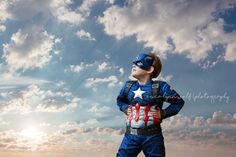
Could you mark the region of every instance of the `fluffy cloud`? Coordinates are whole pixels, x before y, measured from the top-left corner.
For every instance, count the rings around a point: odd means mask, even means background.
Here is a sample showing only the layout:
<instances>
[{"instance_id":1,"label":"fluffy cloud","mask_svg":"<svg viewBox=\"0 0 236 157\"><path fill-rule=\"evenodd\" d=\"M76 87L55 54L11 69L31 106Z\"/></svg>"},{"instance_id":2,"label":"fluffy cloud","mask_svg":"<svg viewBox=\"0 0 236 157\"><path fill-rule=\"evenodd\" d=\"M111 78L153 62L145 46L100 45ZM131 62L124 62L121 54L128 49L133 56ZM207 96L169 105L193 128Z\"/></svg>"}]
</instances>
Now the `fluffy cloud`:
<instances>
[{"instance_id":1,"label":"fluffy cloud","mask_svg":"<svg viewBox=\"0 0 236 157\"><path fill-rule=\"evenodd\" d=\"M65 0L67 1L61 0L52 0L51 3L52 13L59 21L63 22L67 22L73 24L78 25L85 20L83 16L84 15L82 15L74 10L71 10L69 7L69 5L73 4L73 1L71 0Z\"/></svg>"},{"instance_id":2,"label":"fluffy cloud","mask_svg":"<svg viewBox=\"0 0 236 157\"><path fill-rule=\"evenodd\" d=\"M42 21L47 20L53 17L57 18L60 22L64 22L69 23L76 25L77 25L84 21L84 18L82 14L76 11L76 7L73 11L69 6L73 4L73 0L69 0L63 1L65 0L54 0L44 1L46 0L41 1L25 0L11 0L7 1L3 0L3 4L1 0L1 4L0 8L1 12L0 16L3 22L4 22L8 19L20 20L31 19L31 18L39 13L41 13L42 17L43 17Z\"/></svg>"},{"instance_id":3,"label":"fluffy cloud","mask_svg":"<svg viewBox=\"0 0 236 157\"><path fill-rule=\"evenodd\" d=\"M53 99L49 99L43 100L43 102L38 105L35 111L38 112L62 112L67 110L74 109L77 107L78 100L79 99L75 98L69 101L63 102L65 101L58 101Z\"/></svg>"},{"instance_id":4,"label":"fluffy cloud","mask_svg":"<svg viewBox=\"0 0 236 157\"><path fill-rule=\"evenodd\" d=\"M61 151L65 152L73 150L73 153L80 150L80 153L84 153L92 149L94 153L103 150L103 153L108 153L111 149L116 152L125 131L124 128L98 127L93 127L98 121L94 119L90 119L85 121L69 121L58 125L57 131L47 134L41 131L38 131L42 138L36 142L31 140L26 135L22 136L23 131L28 129L19 130L19 131L14 130L0 131L0 149L11 150L17 150L28 151L34 149L45 152L55 150L55 153ZM227 131L224 131L224 126L217 126L223 129L218 131L212 124L220 123L226 125L230 123L235 123L235 115L224 113L220 111L213 113L212 117L207 118L199 117L190 117L178 115L165 120L162 124L165 141L167 148L169 154L173 153L173 145L178 150L184 151L187 146L198 146L187 149L193 152L207 149L216 152L215 147L221 154L225 151L230 151L227 153L230 157L235 147L236 141L235 133L231 133ZM224 120L222 121L215 120L219 118ZM205 151L203 156L207 156ZM90 151L89 155L92 155Z\"/></svg>"},{"instance_id":5,"label":"fluffy cloud","mask_svg":"<svg viewBox=\"0 0 236 157\"><path fill-rule=\"evenodd\" d=\"M13 150L17 151L22 150L20 151L25 151L40 150L41 144L47 140L47 135L43 132L39 131L35 132L29 132L28 127L28 129L18 130L20 131L12 130L0 131L0 142L1 147L0 149L10 150L15 151ZM35 131L37 130L33 130L31 131Z\"/></svg>"},{"instance_id":6,"label":"fluffy cloud","mask_svg":"<svg viewBox=\"0 0 236 157\"><path fill-rule=\"evenodd\" d=\"M29 85L26 89L20 90L14 90L16 89L6 92L2 92L0 95L2 100L0 104L0 109L2 113L6 112L15 111L18 113L22 113L22 114L30 112L62 112L68 110L72 110L76 108L79 100L79 98L73 96L72 94L73 93L61 91L63 92L54 92L50 90L43 90L38 87L39 86L33 85Z\"/></svg>"},{"instance_id":7,"label":"fluffy cloud","mask_svg":"<svg viewBox=\"0 0 236 157\"><path fill-rule=\"evenodd\" d=\"M70 68L65 69L65 72L71 71L72 72L78 73L81 72L81 71L86 69L87 70L88 68L92 68L93 70L96 69L96 72L103 73L101 72L105 72L109 70L115 71L119 71L119 72L122 76L124 73L124 69L119 67L120 66L115 65L110 62L104 61L103 62L99 61L95 61L94 63L87 63L81 62L80 64L76 65L70 65Z\"/></svg>"},{"instance_id":8,"label":"fluffy cloud","mask_svg":"<svg viewBox=\"0 0 236 157\"><path fill-rule=\"evenodd\" d=\"M50 35L45 31L41 31L37 27L27 30L23 30L19 29L16 33L12 35L11 40L11 42L7 44L3 44L3 56L2 56L5 60L5 61L8 66L10 71L16 71L21 69L24 70L28 69L41 68L50 61L51 57L51 53L54 45L54 37Z\"/></svg>"},{"instance_id":9,"label":"fluffy cloud","mask_svg":"<svg viewBox=\"0 0 236 157\"><path fill-rule=\"evenodd\" d=\"M231 129L236 129L236 114L227 114L221 111L217 111L219 112L214 112L213 117L206 120L207 125L209 125L215 127L219 127Z\"/></svg>"},{"instance_id":10,"label":"fluffy cloud","mask_svg":"<svg viewBox=\"0 0 236 157\"><path fill-rule=\"evenodd\" d=\"M106 112L109 112L111 110L110 107L106 106L102 106L100 107L99 105L95 105L88 109L88 112L92 112L94 114L98 116L102 116L106 115Z\"/></svg>"},{"instance_id":11,"label":"fluffy cloud","mask_svg":"<svg viewBox=\"0 0 236 157\"><path fill-rule=\"evenodd\" d=\"M176 145L180 148L185 147L188 145L204 144L204 147L213 148L220 146L223 144L231 150L232 150L232 146L236 145L236 137L234 133L232 134L227 131L229 124L236 124L235 119L235 115L229 114L224 113L219 111L213 113L212 117L207 118L201 117L191 117L179 115L170 118L163 121L162 126L165 139L166 143ZM70 127L63 127L63 131L59 131L62 136L67 136L67 138L81 136L81 135L85 136L90 135L90 140L93 140L93 137L103 137L103 141L107 139L102 136L110 136L114 141L123 137L119 136L124 134L124 128L119 128L93 127L90 125L85 125L85 127L81 127L79 122L70 122ZM225 119L219 122L217 119ZM230 128L231 129L235 129L235 126ZM203 147L199 147L199 149L203 149ZM192 149L196 151L198 149ZM91 120L92 122L95 120Z\"/></svg>"},{"instance_id":12,"label":"fluffy cloud","mask_svg":"<svg viewBox=\"0 0 236 157\"><path fill-rule=\"evenodd\" d=\"M78 128L68 129L66 131L60 132L64 135L73 134L95 134L102 135L117 136L122 135L124 133L124 129L116 129L112 128L100 127L76 127Z\"/></svg>"},{"instance_id":13,"label":"fluffy cloud","mask_svg":"<svg viewBox=\"0 0 236 157\"><path fill-rule=\"evenodd\" d=\"M120 68L119 71L122 77L124 74L124 68Z\"/></svg>"},{"instance_id":14,"label":"fluffy cloud","mask_svg":"<svg viewBox=\"0 0 236 157\"><path fill-rule=\"evenodd\" d=\"M87 32L84 30L80 30L76 32L76 36L80 38L81 39L92 41L96 41L97 40L93 37L92 36L89 32Z\"/></svg>"},{"instance_id":15,"label":"fluffy cloud","mask_svg":"<svg viewBox=\"0 0 236 157\"><path fill-rule=\"evenodd\" d=\"M0 118L0 123L1 127L3 125L9 125L10 123L11 122L4 121L4 120Z\"/></svg>"},{"instance_id":16,"label":"fluffy cloud","mask_svg":"<svg viewBox=\"0 0 236 157\"><path fill-rule=\"evenodd\" d=\"M120 85L120 82L119 82L117 77L113 75L108 77L102 78L90 78L86 79L86 81L85 86L89 88L91 87L95 87L100 84L105 83L109 84L108 85L108 87L113 87L117 85Z\"/></svg>"},{"instance_id":17,"label":"fluffy cloud","mask_svg":"<svg viewBox=\"0 0 236 157\"><path fill-rule=\"evenodd\" d=\"M235 54L236 50L236 44L229 44L226 49L226 53L224 57L226 59L224 60L231 61L235 61L236 59L236 52Z\"/></svg>"},{"instance_id":18,"label":"fluffy cloud","mask_svg":"<svg viewBox=\"0 0 236 157\"><path fill-rule=\"evenodd\" d=\"M3 25L0 25L0 32L4 32L6 29L7 28Z\"/></svg>"},{"instance_id":19,"label":"fluffy cloud","mask_svg":"<svg viewBox=\"0 0 236 157\"><path fill-rule=\"evenodd\" d=\"M229 130L235 130L236 128L236 119L235 121L236 114L228 114L221 112L223 111L218 111L213 113L212 117L206 118L200 116L194 117L189 117L185 116L177 115L168 119L164 120L162 124L163 132L166 138L167 142L178 144L186 145L190 145L203 144L207 147L216 146L220 146L223 144L228 146L235 145L236 143L236 138L235 134L231 134Z\"/></svg>"},{"instance_id":20,"label":"fluffy cloud","mask_svg":"<svg viewBox=\"0 0 236 157\"><path fill-rule=\"evenodd\" d=\"M174 53L183 54L193 62L198 62L207 58L212 51L214 46L221 44L226 47L226 52L223 54L226 61L235 61L235 51L236 39L235 40L236 32L232 32L228 33L224 31L224 20L217 15L218 12L222 12L228 9L232 8L232 6L236 4L236 1L212 1L196 0L192 1L188 0L183 1L181 0L174 1L166 0L159 1L151 0L137 0L139 1L129 0L125 7L113 6L104 11L104 15L98 19L100 23L104 24L106 33L114 36L118 39L121 39L127 36L135 35L138 42L143 42L146 47L151 47L156 51L158 51L163 57L168 53Z\"/></svg>"},{"instance_id":21,"label":"fluffy cloud","mask_svg":"<svg viewBox=\"0 0 236 157\"><path fill-rule=\"evenodd\" d=\"M101 63L103 64L98 65L98 71L103 72L101 71L105 71L111 68L106 62Z\"/></svg>"},{"instance_id":22,"label":"fluffy cloud","mask_svg":"<svg viewBox=\"0 0 236 157\"><path fill-rule=\"evenodd\" d=\"M61 128L65 130L78 128L80 127L84 128L83 127L93 126L97 124L98 124L98 120L94 118L90 119L82 121L68 121L64 123L59 125L59 128Z\"/></svg>"},{"instance_id":23,"label":"fluffy cloud","mask_svg":"<svg viewBox=\"0 0 236 157\"><path fill-rule=\"evenodd\" d=\"M43 0L39 1L29 0L1 0L0 9L0 24L5 22L7 20L23 20L30 19L39 14L39 12L41 17L42 15L42 19L39 20L40 22L44 22L48 20L53 17L54 17L60 22L67 23L75 25L79 25L80 24L89 16L91 9L92 6L99 2L100 1L94 0L86 1L82 1L81 5L72 9L70 6L75 4L73 0Z\"/></svg>"},{"instance_id":24,"label":"fluffy cloud","mask_svg":"<svg viewBox=\"0 0 236 157\"><path fill-rule=\"evenodd\" d=\"M204 118L200 116L193 117L189 117L185 116L177 115L166 120L164 120L163 126L164 130L175 131L183 129L188 129L186 130L192 129L190 130L199 129L209 129L213 128L224 129L235 129L236 127L236 113L232 115L233 114L227 114L221 111L217 111L213 113L212 117L206 118Z\"/></svg>"},{"instance_id":25,"label":"fluffy cloud","mask_svg":"<svg viewBox=\"0 0 236 157\"><path fill-rule=\"evenodd\" d=\"M86 68L94 66L94 64L86 64L83 62L82 62L78 65L70 65L70 71L78 73L82 70Z\"/></svg>"},{"instance_id":26,"label":"fluffy cloud","mask_svg":"<svg viewBox=\"0 0 236 157\"><path fill-rule=\"evenodd\" d=\"M83 14L83 15L87 17L88 16L90 15L90 11L92 6L98 2L98 0L91 0L87 1L83 1L83 3L76 9Z\"/></svg>"},{"instance_id":27,"label":"fluffy cloud","mask_svg":"<svg viewBox=\"0 0 236 157\"><path fill-rule=\"evenodd\" d=\"M11 87L15 86L24 85L36 84L40 84L49 83L49 81L45 80L43 80L35 78L27 77L11 75L7 74L2 74L4 75L0 75L0 85L2 85L6 87L7 86L11 86Z\"/></svg>"},{"instance_id":28,"label":"fluffy cloud","mask_svg":"<svg viewBox=\"0 0 236 157\"><path fill-rule=\"evenodd\" d=\"M0 33L1 31L5 31L6 27L3 25L1 25L2 24L7 20L12 18L11 14L7 11L7 10L10 5L9 1L5 0L1 0L0 7Z\"/></svg>"}]
</instances>

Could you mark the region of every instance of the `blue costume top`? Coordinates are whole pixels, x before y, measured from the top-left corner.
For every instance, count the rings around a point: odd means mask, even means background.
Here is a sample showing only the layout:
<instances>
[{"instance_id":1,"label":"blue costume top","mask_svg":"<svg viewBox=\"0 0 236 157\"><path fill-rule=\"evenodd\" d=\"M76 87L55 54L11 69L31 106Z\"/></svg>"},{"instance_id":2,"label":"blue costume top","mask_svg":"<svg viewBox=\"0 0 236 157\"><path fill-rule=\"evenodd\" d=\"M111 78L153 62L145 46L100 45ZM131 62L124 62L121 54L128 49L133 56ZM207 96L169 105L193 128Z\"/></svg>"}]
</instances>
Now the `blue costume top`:
<instances>
[{"instance_id":1,"label":"blue costume top","mask_svg":"<svg viewBox=\"0 0 236 157\"><path fill-rule=\"evenodd\" d=\"M158 98L153 96L153 91L152 86L154 82L155 81L151 80L149 82L144 85L140 85L137 81L133 82L132 85L129 90L128 93L125 93L126 88L129 81L126 81L121 90L117 98L117 104L121 111L126 112L126 111L130 106L132 110L132 113L130 121L127 120L127 125L132 127L133 128L142 128L153 124L153 118L150 112L151 110L159 108L161 111L161 120L174 115L178 113L184 105L184 101L177 92L173 89L164 81L159 81L159 87L156 89L158 94ZM163 105L163 101L171 104L167 107L168 108L162 109ZM147 106L149 106L148 110Z\"/></svg>"}]
</instances>

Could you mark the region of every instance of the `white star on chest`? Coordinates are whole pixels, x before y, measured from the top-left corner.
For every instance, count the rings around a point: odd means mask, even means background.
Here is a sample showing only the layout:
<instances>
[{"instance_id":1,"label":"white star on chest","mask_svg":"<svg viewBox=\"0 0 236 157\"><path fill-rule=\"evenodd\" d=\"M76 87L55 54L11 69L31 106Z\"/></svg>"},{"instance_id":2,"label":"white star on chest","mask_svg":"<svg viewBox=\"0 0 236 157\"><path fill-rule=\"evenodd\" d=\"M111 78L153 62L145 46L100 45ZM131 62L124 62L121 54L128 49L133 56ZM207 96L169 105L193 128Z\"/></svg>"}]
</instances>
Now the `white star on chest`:
<instances>
[{"instance_id":1,"label":"white star on chest","mask_svg":"<svg viewBox=\"0 0 236 157\"><path fill-rule=\"evenodd\" d=\"M133 91L134 95L135 93L134 98L138 97L142 99L143 99L142 96L143 93L144 95L145 91L142 91L139 87L137 90Z\"/></svg>"}]
</instances>

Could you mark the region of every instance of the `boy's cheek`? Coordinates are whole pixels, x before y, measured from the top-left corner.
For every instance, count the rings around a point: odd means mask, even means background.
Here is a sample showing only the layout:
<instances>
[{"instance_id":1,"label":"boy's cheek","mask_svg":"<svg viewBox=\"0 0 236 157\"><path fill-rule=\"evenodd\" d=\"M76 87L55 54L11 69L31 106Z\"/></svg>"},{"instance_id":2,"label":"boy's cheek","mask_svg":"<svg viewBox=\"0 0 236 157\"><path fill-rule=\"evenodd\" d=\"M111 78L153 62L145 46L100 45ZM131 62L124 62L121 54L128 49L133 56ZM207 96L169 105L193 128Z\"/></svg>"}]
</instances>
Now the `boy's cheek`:
<instances>
[{"instance_id":1,"label":"boy's cheek","mask_svg":"<svg viewBox=\"0 0 236 157\"><path fill-rule=\"evenodd\" d=\"M136 71L131 71L131 75L134 76L136 75Z\"/></svg>"}]
</instances>

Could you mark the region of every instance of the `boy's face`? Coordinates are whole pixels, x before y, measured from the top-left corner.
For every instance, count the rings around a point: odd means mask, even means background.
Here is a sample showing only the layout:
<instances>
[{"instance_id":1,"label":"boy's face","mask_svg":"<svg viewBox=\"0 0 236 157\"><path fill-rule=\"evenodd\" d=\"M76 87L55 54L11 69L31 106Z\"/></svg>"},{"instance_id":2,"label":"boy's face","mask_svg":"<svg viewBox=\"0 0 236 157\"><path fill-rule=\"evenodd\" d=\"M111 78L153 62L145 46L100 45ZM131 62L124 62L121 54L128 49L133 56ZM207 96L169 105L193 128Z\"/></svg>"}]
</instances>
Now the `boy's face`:
<instances>
[{"instance_id":1,"label":"boy's face","mask_svg":"<svg viewBox=\"0 0 236 157\"><path fill-rule=\"evenodd\" d=\"M131 75L136 78L139 79L137 78L143 77L151 74L147 72L149 71L144 70L140 68L134 64L132 66Z\"/></svg>"}]
</instances>

